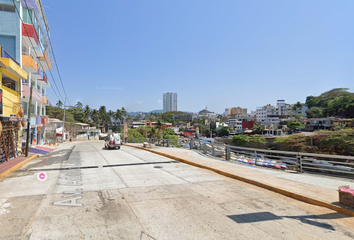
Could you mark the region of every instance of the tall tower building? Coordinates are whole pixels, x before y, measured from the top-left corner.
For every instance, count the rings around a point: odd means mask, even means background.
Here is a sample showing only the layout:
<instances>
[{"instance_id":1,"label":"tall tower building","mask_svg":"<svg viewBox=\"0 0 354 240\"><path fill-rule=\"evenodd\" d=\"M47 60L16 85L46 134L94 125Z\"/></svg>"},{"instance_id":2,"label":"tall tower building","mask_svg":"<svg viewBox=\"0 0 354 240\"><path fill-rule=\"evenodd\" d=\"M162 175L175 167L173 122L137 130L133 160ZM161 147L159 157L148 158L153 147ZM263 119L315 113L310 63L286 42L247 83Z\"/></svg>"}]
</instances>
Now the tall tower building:
<instances>
[{"instance_id":1,"label":"tall tower building","mask_svg":"<svg viewBox=\"0 0 354 240\"><path fill-rule=\"evenodd\" d=\"M164 93L163 96L163 112L176 111L177 111L177 93Z\"/></svg>"},{"instance_id":2,"label":"tall tower building","mask_svg":"<svg viewBox=\"0 0 354 240\"><path fill-rule=\"evenodd\" d=\"M50 36L50 30L41 0L22 0L18 1L0 0L0 43L2 51L2 56L6 52L17 64L25 70L28 76L25 78L21 77L19 81L14 85L10 82L6 87L20 92L20 98L21 102L14 103L19 109L20 105L24 111L25 118L28 118L28 111L31 111L30 128L30 144L40 144L45 142L45 127L48 121L46 114L46 107L49 103L47 96L47 89L50 88L50 81L45 71L51 71L51 62L49 56L51 55ZM26 125L21 130L26 140ZM31 103L29 102L31 86L33 86L32 97Z\"/></svg>"}]
</instances>

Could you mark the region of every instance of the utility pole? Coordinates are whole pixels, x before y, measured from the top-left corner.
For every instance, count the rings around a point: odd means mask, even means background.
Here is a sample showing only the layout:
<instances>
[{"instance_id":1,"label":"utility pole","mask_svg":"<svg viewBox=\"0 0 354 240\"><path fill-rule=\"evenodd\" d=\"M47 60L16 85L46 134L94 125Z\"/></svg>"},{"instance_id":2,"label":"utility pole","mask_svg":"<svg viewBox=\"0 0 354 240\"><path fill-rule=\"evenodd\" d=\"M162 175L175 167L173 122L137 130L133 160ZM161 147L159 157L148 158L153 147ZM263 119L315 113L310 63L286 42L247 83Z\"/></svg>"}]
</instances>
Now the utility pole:
<instances>
[{"instance_id":1,"label":"utility pole","mask_svg":"<svg viewBox=\"0 0 354 240\"><path fill-rule=\"evenodd\" d=\"M63 128L62 132L63 130L62 135L63 141L65 141L65 118L66 104L66 99L65 97L64 110L63 124Z\"/></svg>"},{"instance_id":2,"label":"utility pole","mask_svg":"<svg viewBox=\"0 0 354 240\"><path fill-rule=\"evenodd\" d=\"M29 140L30 130L30 123L31 113L32 99L33 83L29 81L29 84L31 84L30 91L30 96L28 110L27 128L26 145L26 152L25 156L28 157Z\"/></svg>"}]
</instances>

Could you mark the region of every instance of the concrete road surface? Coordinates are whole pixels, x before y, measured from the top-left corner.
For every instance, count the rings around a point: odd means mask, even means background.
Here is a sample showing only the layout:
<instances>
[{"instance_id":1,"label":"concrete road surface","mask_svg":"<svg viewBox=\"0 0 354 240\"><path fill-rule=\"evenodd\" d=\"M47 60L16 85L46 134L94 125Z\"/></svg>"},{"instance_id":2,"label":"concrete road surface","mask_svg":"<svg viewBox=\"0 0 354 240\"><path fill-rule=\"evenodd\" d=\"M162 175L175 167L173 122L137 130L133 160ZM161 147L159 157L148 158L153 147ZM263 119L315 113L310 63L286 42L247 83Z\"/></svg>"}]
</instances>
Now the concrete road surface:
<instances>
[{"instance_id":1,"label":"concrete road surface","mask_svg":"<svg viewBox=\"0 0 354 240\"><path fill-rule=\"evenodd\" d=\"M221 176L212 172L191 166L145 151L124 146L119 150L105 150L101 141L65 144L46 156L36 159L0 181L0 239L147 239L279 239L354 239L354 225L348 224L354 218L295 201L272 192ZM44 181L39 176L40 172L46 175Z\"/></svg>"}]
</instances>

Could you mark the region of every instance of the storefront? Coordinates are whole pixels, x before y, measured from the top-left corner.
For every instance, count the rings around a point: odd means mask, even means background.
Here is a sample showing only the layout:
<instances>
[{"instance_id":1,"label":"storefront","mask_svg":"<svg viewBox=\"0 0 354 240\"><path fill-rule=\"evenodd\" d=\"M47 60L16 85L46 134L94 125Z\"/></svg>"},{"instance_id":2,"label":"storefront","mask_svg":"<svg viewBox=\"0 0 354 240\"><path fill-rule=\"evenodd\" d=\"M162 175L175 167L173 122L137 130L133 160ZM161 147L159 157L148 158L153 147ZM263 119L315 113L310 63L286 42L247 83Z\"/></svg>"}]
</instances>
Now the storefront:
<instances>
[{"instance_id":1,"label":"storefront","mask_svg":"<svg viewBox=\"0 0 354 240\"><path fill-rule=\"evenodd\" d=\"M4 162L16 157L19 155L21 149L22 139L20 135L21 133L20 128L21 130L21 123L26 124L27 120L28 119L17 117L0 117L0 121L1 125L0 130L0 162Z\"/></svg>"}]
</instances>

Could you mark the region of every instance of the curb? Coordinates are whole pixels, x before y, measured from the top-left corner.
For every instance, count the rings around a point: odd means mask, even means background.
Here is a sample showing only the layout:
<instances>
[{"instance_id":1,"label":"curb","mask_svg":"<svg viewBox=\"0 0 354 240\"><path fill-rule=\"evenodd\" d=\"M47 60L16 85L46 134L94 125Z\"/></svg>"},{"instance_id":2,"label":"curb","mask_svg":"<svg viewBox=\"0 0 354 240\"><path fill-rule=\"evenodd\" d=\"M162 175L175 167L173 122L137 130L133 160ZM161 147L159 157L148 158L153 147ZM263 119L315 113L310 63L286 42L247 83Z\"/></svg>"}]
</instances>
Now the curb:
<instances>
[{"instance_id":1,"label":"curb","mask_svg":"<svg viewBox=\"0 0 354 240\"><path fill-rule=\"evenodd\" d=\"M0 174L0 179L18 169L27 163L31 161L39 156L40 155L36 154L32 156L23 161L12 167L4 172Z\"/></svg>"},{"instance_id":2,"label":"curb","mask_svg":"<svg viewBox=\"0 0 354 240\"><path fill-rule=\"evenodd\" d=\"M148 149L141 147L125 144L127 146L148 151L160 155L182 162L193 166L203 168L234 179L238 180L269 190L300 201L319 206L327 208L347 215L354 216L354 211L329 203L302 195L288 191L283 189L259 182L223 171L196 163L177 157L171 155Z\"/></svg>"}]
</instances>

